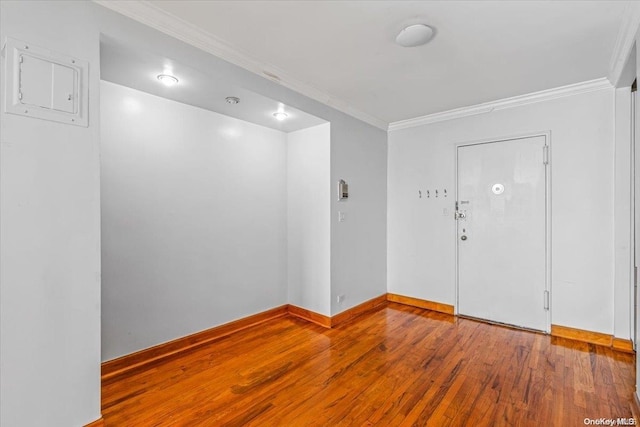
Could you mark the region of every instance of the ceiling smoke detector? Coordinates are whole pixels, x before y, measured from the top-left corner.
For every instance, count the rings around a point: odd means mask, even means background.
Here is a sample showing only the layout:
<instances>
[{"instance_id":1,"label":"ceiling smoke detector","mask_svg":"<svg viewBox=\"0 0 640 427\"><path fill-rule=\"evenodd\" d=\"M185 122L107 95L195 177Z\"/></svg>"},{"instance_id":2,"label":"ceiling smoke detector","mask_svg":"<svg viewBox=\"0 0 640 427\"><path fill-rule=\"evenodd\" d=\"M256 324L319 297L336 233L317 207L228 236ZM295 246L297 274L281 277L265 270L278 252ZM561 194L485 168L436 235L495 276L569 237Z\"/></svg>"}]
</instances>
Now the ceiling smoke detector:
<instances>
[{"instance_id":1,"label":"ceiling smoke detector","mask_svg":"<svg viewBox=\"0 0 640 427\"><path fill-rule=\"evenodd\" d=\"M234 105L239 103L240 101L241 100L237 97L229 96L231 97L226 97L225 99L228 104L230 104Z\"/></svg>"},{"instance_id":2,"label":"ceiling smoke detector","mask_svg":"<svg viewBox=\"0 0 640 427\"><path fill-rule=\"evenodd\" d=\"M434 37L434 29L424 24L415 24L406 27L396 36L396 43L404 47L414 47L426 44L428 42Z\"/></svg>"}]
</instances>

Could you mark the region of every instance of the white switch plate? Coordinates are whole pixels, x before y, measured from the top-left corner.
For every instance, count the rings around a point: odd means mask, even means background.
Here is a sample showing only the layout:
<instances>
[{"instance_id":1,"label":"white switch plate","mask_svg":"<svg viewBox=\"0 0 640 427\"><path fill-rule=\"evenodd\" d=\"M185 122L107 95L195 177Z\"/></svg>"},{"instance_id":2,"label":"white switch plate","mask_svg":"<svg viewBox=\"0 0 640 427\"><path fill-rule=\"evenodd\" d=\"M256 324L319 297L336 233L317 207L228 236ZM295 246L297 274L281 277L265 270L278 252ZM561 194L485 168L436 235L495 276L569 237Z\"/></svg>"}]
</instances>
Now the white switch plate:
<instances>
[{"instance_id":1,"label":"white switch plate","mask_svg":"<svg viewBox=\"0 0 640 427\"><path fill-rule=\"evenodd\" d=\"M346 219L346 213L341 211L339 211L338 214L338 221L340 222L344 222Z\"/></svg>"}]
</instances>

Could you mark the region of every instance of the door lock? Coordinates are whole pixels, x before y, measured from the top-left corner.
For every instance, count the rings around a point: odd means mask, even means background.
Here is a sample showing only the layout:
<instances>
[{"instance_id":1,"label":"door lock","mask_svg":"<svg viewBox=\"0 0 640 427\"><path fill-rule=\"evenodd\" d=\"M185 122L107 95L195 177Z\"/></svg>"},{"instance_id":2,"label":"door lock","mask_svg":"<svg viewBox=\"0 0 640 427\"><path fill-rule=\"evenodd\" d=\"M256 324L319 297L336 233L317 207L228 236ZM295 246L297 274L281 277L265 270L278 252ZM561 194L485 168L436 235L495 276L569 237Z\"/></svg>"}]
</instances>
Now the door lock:
<instances>
[{"instance_id":1,"label":"door lock","mask_svg":"<svg viewBox=\"0 0 640 427\"><path fill-rule=\"evenodd\" d=\"M467 241L467 236L466 235L462 235L461 238L461 240L465 241L466 239Z\"/></svg>"},{"instance_id":2,"label":"door lock","mask_svg":"<svg viewBox=\"0 0 640 427\"><path fill-rule=\"evenodd\" d=\"M464 211L460 211L459 208L459 203L457 200L455 203L455 209L454 218L455 220L464 219L466 218L466 214ZM460 203L469 203L468 201L464 201Z\"/></svg>"}]
</instances>

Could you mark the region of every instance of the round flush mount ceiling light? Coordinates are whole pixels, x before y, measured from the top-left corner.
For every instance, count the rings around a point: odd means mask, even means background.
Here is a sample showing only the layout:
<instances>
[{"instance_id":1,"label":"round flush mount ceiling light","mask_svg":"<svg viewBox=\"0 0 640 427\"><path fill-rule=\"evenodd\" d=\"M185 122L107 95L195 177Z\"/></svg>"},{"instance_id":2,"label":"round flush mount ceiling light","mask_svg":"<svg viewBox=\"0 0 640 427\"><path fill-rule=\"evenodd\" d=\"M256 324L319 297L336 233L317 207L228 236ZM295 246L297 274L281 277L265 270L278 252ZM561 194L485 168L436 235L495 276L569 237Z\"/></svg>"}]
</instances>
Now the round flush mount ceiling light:
<instances>
[{"instance_id":1,"label":"round flush mount ceiling light","mask_svg":"<svg viewBox=\"0 0 640 427\"><path fill-rule=\"evenodd\" d=\"M282 121L286 119L288 116L288 114L284 112L277 112L272 115L279 121Z\"/></svg>"},{"instance_id":2,"label":"round flush mount ceiling light","mask_svg":"<svg viewBox=\"0 0 640 427\"><path fill-rule=\"evenodd\" d=\"M178 79L174 76L167 74L161 74L157 76L157 79L166 86L169 87L176 85L178 83Z\"/></svg>"},{"instance_id":3,"label":"round flush mount ceiling light","mask_svg":"<svg viewBox=\"0 0 640 427\"><path fill-rule=\"evenodd\" d=\"M226 97L225 99L228 104L230 104L234 105L239 103L240 101L241 100L237 97L229 96L230 97Z\"/></svg>"},{"instance_id":4,"label":"round flush mount ceiling light","mask_svg":"<svg viewBox=\"0 0 640 427\"><path fill-rule=\"evenodd\" d=\"M433 38L434 33L434 29L424 24L415 24L406 27L396 36L396 43L404 47L416 47L425 44Z\"/></svg>"}]
</instances>

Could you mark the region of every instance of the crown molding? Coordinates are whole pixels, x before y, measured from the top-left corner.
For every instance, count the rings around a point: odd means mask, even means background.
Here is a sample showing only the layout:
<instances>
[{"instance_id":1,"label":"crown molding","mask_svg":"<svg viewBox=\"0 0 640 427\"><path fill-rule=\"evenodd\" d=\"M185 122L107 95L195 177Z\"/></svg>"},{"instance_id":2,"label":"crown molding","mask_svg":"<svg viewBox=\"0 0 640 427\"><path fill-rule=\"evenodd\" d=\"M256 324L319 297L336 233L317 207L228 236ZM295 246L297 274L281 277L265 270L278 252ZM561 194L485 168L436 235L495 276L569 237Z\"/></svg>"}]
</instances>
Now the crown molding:
<instances>
[{"instance_id":1,"label":"crown molding","mask_svg":"<svg viewBox=\"0 0 640 427\"><path fill-rule=\"evenodd\" d=\"M613 86L617 85L622 74L640 26L640 3L629 3L625 9L610 62L609 69L608 78Z\"/></svg>"},{"instance_id":2,"label":"crown molding","mask_svg":"<svg viewBox=\"0 0 640 427\"><path fill-rule=\"evenodd\" d=\"M393 131L444 121L482 114L490 113L494 111L547 101L559 98L571 96L600 90L609 89L613 87L606 77L598 79L541 91L495 101L450 110L405 120L390 123L388 130Z\"/></svg>"},{"instance_id":3,"label":"crown molding","mask_svg":"<svg viewBox=\"0 0 640 427\"><path fill-rule=\"evenodd\" d=\"M163 10L147 1L93 0L95 3L135 20L233 64L270 80L348 115L381 129L387 130L388 122L358 110L347 103L307 83L301 81L289 75L284 71L272 65L255 60L248 54L234 47L225 41Z\"/></svg>"}]
</instances>

